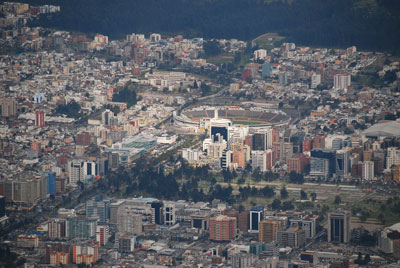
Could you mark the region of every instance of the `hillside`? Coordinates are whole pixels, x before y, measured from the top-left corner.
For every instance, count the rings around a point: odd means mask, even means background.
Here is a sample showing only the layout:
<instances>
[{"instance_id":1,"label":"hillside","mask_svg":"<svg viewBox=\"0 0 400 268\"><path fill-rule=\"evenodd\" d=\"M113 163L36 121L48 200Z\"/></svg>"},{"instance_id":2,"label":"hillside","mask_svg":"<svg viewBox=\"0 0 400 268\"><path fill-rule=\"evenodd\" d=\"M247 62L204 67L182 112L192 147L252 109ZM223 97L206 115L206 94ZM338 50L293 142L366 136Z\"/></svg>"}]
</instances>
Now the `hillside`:
<instances>
[{"instance_id":1,"label":"hillside","mask_svg":"<svg viewBox=\"0 0 400 268\"><path fill-rule=\"evenodd\" d=\"M56 28L93 33L99 32L108 35L113 38L120 38L129 33L144 33L155 32L175 34L180 33L190 37L199 36L210 38L234 38L249 40L267 32L276 32L297 43L315 46L344 47L352 45L367 49L392 51L399 50L400 32L400 1L396 0L196 0L119 0L115 1L103 0L55 0L49 1L35 0L28 3L49 3L61 6L62 13L41 18L39 24Z\"/></svg>"}]
</instances>

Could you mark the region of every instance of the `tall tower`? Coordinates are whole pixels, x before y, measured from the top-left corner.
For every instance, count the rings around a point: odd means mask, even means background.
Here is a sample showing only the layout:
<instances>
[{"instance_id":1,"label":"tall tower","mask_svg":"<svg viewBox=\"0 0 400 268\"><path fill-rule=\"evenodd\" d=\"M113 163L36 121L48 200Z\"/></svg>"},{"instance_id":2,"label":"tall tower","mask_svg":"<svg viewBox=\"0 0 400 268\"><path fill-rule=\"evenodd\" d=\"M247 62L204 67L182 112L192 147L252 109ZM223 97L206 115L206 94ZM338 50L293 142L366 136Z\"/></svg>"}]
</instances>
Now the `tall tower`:
<instances>
[{"instance_id":1,"label":"tall tower","mask_svg":"<svg viewBox=\"0 0 400 268\"><path fill-rule=\"evenodd\" d=\"M280 223L281 222L277 221L266 219L267 220L263 220L260 222L259 231L259 242L264 242L268 243L277 240L277 233L279 229L280 225Z\"/></svg>"},{"instance_id":2,"label":"tall tower","mask_svg":"<svg viewBox=\"0 0 400 268\"><path fill-rule=\"evenodd\" d=\"M348 243L350 239L350 212L348 211L336 211L328 214L328 242L344 243Z\"/></svg>"}]
</instances>

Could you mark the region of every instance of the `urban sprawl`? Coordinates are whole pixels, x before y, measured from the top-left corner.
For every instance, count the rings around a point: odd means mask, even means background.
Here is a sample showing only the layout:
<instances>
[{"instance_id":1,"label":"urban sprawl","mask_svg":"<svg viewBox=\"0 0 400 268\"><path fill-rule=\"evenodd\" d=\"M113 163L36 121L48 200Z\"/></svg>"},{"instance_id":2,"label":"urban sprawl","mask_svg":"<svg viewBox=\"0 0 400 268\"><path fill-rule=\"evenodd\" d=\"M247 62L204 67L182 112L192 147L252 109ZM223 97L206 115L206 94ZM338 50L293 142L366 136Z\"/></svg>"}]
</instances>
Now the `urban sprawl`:
<instances>
[{"instance_id":1,"label":"urban sprawl","mask_svg":"<svg viewBox=\"0 0 400 268\"><path fill-rule=\"evenodd\" d=\"M358 51L355 46L345 49L313 48L282 41L277 34L267 34L250 42L173 36L130 34L123 40L111 40L103 34L90 35L30 26L41 16L58 16L59 6L40 6L4 1L1 8L0 105L0 266L5 267L205 267L400 267L400 119L400 62L390 55L376 52Z\"/></svg>"}]
</instances>

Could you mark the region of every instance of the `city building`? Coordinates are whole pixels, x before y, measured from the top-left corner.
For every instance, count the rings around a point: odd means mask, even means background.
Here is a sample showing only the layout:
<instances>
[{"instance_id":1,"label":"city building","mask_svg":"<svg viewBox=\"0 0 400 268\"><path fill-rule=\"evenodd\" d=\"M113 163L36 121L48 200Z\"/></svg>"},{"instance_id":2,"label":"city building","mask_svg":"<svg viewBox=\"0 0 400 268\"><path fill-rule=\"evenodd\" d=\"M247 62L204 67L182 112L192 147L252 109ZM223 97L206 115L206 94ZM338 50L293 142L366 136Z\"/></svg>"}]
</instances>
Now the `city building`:
<instances>
[{"instance_id":1,"label":"city building","mask_svg":"<svg viewBox=\"0 0 400 268\"><path fill-rule=\"evenodd\" d=\"M328 213L328 242L343 243L348 243L350 240L350 231L351 233L350 224L350 220L351 220L349 211L335 211L337 212L332 212Z\"/></svg>"},{"instance_id":2,"label":"city building","mask_svg":"<svg viewBox=\"0 0 400 268\"><path fill-rule=\"evenodd\" d=\"M66 231L66 236L70 239L80 238L81 239L86 239L95 238L96 235L97 219L87 218L75 216L76 217L68 217L66 220L67 224Z\"/></svg>"},{"instance_id":3,"label":"city building","mask_svg":"<svg viewBox=\"0 0 400 268\"><path fill-rule=\"evenodd\" d=\"M372 161L364 161L362 165L362 180L365 181L371 181L374 177L374 162Z\"/></svg>"},{"instance_id":4,"label":"city building","mask_svg":"<svg viewBox=\"0 0 400 268\"><path fill-rule=\"evenodd\" d=\"M15 100L11 98L8 98L0 97L0 117L7 118L11 118L16 116L17 110L17 105Z\"/></svg>"},{"instance_id":5,"label":"city building","mask_svg":"<svg viewBox=\"0 0 400 268\"><path fill-rule=\"evenodd\" d=\"M253 207L249 212L249 232L254 233L252 232L258 233L259 231L259 224L264 218L264 207L262 206L255 206L257 207Z\"/></svg>"},{"instance_id":6,"label":"city building","mask_svg":"<svg viewBox=\"0 0 400 268\"><path fill-rule=\"evenodd\" d=\"M52 218L48 223L48 234L49 238L65 238L66 236L66 219L58 218Z\"/></svg>"},{"instance_id":7,"label":"city building","mask_svg":"<svg viewBox=\"0 0 400 268\"><path fill-rule=\"evenodd\" d=\"M280 228L280 223L281 222L272 220L266 219L262 220L259 224L259 242L264 242L268 243L277 240L277 233Z\"/></svg>"},{"instance_id":8,"label":"city building","mask_svg":"<svg viewBox=\"0 0 400 268\"><path fill-rule=\"evenodd\" d=\"M277 235L278 244L282 247L288 247L295 248L302 247L305 243L305 230L301 229L298 227L290 227L289 229L285 230L278 230Z\"/></svg>"},{"instance_id":9,"label":"city building","mask_svg":"<svg viewBox=\"0 0 400 268\"><path fill-rule=\"evenodd\" d=\"M175 205L172 203L167 203L167 201L164 205L164 214L163 212L164 218L164 224L170 226L174 225L176 221L176 217L175 213L176 213Z\"/></svg>"},{"instance_id":10,"label":"city building","mask_svg":"<svg viewBox=\"0 0 400 268\"><path fill-rule=\"evenodd\" d=\"M152 223L162 225L163 223L164 218L163 215L163 206L164 206L163 202L159 201L155 201L151 204L152 218L151 216Z\"/></svg>"},{"instance_id":11,"label":"city building","mask_svg":"<svg viewBox=\"0 0 400 268\"><path fill-rule=\"evenodd\" d=\"M336 74L334 77L334 89L339 90L344 90L351 86L351 75L345 74Z\"/></svg>"},{"instance_id":12,"label":"city building","mask_svg":"<svg viewBox=\"0 0 400 268\"><path fill-rule=\"evenodd\" d=\"M45 113L42 111L35 111L35 126L42 127L46 126L45 125Z\"/></svg>"},{"instance_id":13,"label":"city building","mask_svg":"<svg viewBox=\"0 0 400 268\"><path fill-rule=\"evenodd\" d=\"M137 235L141 235L143 232L143 216L140 214L136 214L130 211L127 210L118 214L118 230L120 233L124 233Z\"/></svg>"},{"instance_id":14,"label":"city building","mask_svg":"<svg viewBox=\"0 0 400 268\"><path fill-rule=\"evenodd\" d=\"M316 73L312 74L311 79L311 83L310 87L313 89L314 89L319 85L321 84L321 75L319 74L314 74Z\"/></svg>"},{"instance_id":15,"label":"city building","mask_svg":"<svg viewBox=\"0 0 400 268\"><path fill-rule=\"evenodd\" d=\"M349 167L350 163L350 151L348 150L337 150L336 153L335 158L336 168L335 166L336 176L341 177L346 177L350 171Z\"/></svg>"},{"instance_id":16,"label":"city building","mask_svg":"<svg viewBox=\"0 0 400 268\"><path fill-rule=\"evenodd\" d=\"M210 229L209 227L210 235L210 240L217 241L229 241L235 237L236 235L236 219L237 218L220 215L220 216L210 218L209 225L210 223Z\"/></svg>"},{"instance_id":17,"label":"city building","mask_svg":"<svg viewBox=\"0 0 400 268\"><path fill-rule=\"evenodd\" d=\"M290 227L298 227L304 230L305 232L305 238L308 239L312 239L316 234L317 221L318 217L316 216L300 216L297 218L293 218L289 219Z\"/></svg>"}]
</instances>

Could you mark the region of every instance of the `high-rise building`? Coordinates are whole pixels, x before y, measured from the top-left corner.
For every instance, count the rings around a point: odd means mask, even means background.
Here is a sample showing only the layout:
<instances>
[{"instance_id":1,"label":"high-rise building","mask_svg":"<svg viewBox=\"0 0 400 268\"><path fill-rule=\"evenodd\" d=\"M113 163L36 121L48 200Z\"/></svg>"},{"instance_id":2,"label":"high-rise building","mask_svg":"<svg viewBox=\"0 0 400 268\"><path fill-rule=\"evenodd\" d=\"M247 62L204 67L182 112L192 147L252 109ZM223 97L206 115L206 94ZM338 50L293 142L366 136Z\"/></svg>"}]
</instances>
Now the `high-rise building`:
<instances>
[{"instance_id":1,"label":"high-rise building","mask_svg":"<svg viewBox=\"0 0 400 268\"><path fill-rule=\"evenodd\" d=\"M400 164L395 164L392 168L393 177L393 181L399 184L400 184Z\"/></svg>"},{"instance_id":2,"label":"high-rise building","mask_svg":"<svg viewBox=\"0 0 400 268\"><path fill-rule=\"evenodd\" d=\"M162 225L163 223L163 202L159 201L155 201L151 203L152 217L152 223Z\"/></svg>"},{"instance_id":3,"label":"high-rise building","mask_svg":"<svg viewBox=\"0 0 400 268\"><path fill-rule=\"evenodd\" d=\"M334 89L341 90L347 89L351 84L351 75L343 74L338 74L334 76Z\"/></svg>"},{"instance_id":4,"label":"high-rise building","mask_svg":"<svg viewBox=\"0 0 400 268\"><path fill-rule=\"evenodd\" d=\"M264 219L266 220L262 220L259 225L259 242L265 242L267 243L278 240L277 239L277 231L278 231L280 227L280 223L281 222L268 219Z\"/></svg>"},{"instance_id":5,"label":"high-rise building","mask_svg":"<svg viewBox=\"0 0 400 268\"><path fill-rule=\"evenodd\" d=\"M279 74L279 85L284 86L286 86L288 83L288 77L286 73L283 73Z\"/></svg>"},{"instance_id":6,"label":"high-rise building","mask_svg":"<svg viewBox=\"0 0 400 268\"><path fill-rule=\"evenodd\" d=\"M85 208L86 212L86 216L92 218L96 218L101 222L106 222L109 218L110 211L109 207L111 203L111 199L105 199L103 195L97 195L91 199L86 201Z\"/></svg>"},{"instance_id":7,"label":"high-rise building","mask_svg":"<svg viewBox=\"0 0 400 268\"><path fill-rule=\"evenodd\" d=\"M220 167L223 169L229 169L231 168L232 156L232 151L228 150L224 150L221 157L220 162Z\"/></svg>"},{"instance_id":8,"label":"high-rise building","mask_svg":"<svg viewBox=\"0 0 400 268\"><path fill-rule=\"evenodd\" d=\"M4 217L5 215L6 217L6 212L5 207L6 203L5 201L5 197L0 195L0 218Z\"/></svg>"},{"instance_id":9,"label":"high-rise building","mask_svg":"<svg viewBox=\"0 0 400 268\"><path fill-rule=\"evenodd\" d=\"M291 227L286 230L278 230L277 234L277 238L278 242L281 247L286 247L297 248L303 246L305 242L305 230L301 229L298 227Z\"/></svg>"},{"instance_id":10,"label":"high-rise building","mask_svg":"<svg viewBox=\"0 0 400 268\"><path fill-rule=\"evenodd\" d=\"M259 168L261 172L263 172L267 171L267 156L265 151L257 151L253 150L251 153L252 165L253 170L257 168Z\"/></svg>"},{"instance_id":11,"label":"high-rise building","mask_svg":"<svg viewBox=\"0 0 400 268\"><path fill-rule=\"evenodd\" d=\"M316 74L314 73L311 77L311 86L309 86L313 89L314 89L319 85L321 84L321 76L320 74Z\"/></svg>"},{"instance_id":12,"label":"high-rise building","mask_svg":"<svg viewBox=\"0 0 400 268\"><path fill-rule=\"evenodd\" d=\"M332 150L341 150L343 147L343 139L339 138L336 138L332 140Z\"/></svg>"},{"instance_id":13,"label":"high-rise building","mask_svg":"<svg viewBox=\"0 0 400 268\"><path fill-rule=\"evenodd\" d=\"M200 230L208 230L209 228L209 216L207 215L200 214L196 214L191 216L192 228L196 228Z\"/></svg>"},{"instance_id":14,"label":"high-rise building","mask_svg":"<svg viewBox=\"0 0 400 268\"><path fill-rule=\"evenodd\" d=\"M247 211L243 211L239 213L238 218L238 228L241 232L246 233L248 232L249 226L249 212Z\"/></svg>"},{"instance_id":15,"label":"high-rise building","mask_svg":"<svg viewBox=\"0 0 400 268\"><path fill-rule=\"evenodd\" d=\"M54 172L44 172L43 174L47 179L47 194L48 194L52 195L56 193L56 173Z\"/></svg>"},{"instance_id":16,"label":"high-rise building","mask_svg":"<svg viewBox=\"0 0 400 268\"><path fill-rule=\"evenodd\" d=\"M335 170L336 165L335 160L335 155L334 151L317 149L313 149L311 152L310 174L310 175L315 176L327 177L331 177Z\"/></svg>"},{"instance_id":17,"label":"high-rise building","mask_svg":"<svg viewBox=\"0 0 400 268\"><path fill-rule=\"evenodd\" d=\"M264 207L262 206L256 206L251 209L249 213L249 232L253 232L258 233L259 231L259 224L264 218Z\"/></svg>"},{"instance_id":18,"label":"high-rise building","mask_svg":"<svg viewBox=\"0 0 400 268\"><path fill-rule=\"evenodd\" d=\"M277 137L276 138L277 134L279 135L275 129L272 128L268 128L259 133L254 133L253 135L252 150L263 150L272 149L272 146L274 142L278 142L276 141Z\"/></svg>"},{"instance_id":19,"label":"high-rise building","mask_svg":"<svg viewBox=\"0 0 400 268\"><path fill-rule=\"evenodd\" d=\"M246 164L246 152L243 150L239 150L241 151L233 151L232 154L232 163L236 164L238 168L245 168Z\"/></svg>"},{"instance_id":20,"label":"high-rise building","mask_svg":"<svg viewBox=\"0 0 400 268\"><path fill-rule=\"evenodd\" d=\"M136 236L135 236L131 234L121 234L117 233L116 236L116 248L118 248L118 252L123 253L128 252L133 252L135 248Z\"/></svg>"},{"instance_id":21,"label":"high-rise building","mask_svg":"<svg viewBox=\"0 0 400 268\"><path fill-rule=\"evenodd\" d=\"M35 178L22 178L19 180L6 180L1 183L3 187L4 191L4 195L7 202L14 201L12 202L23 204L28 206L35 205L40 198L44 198L46 195L46 178L42 177L38 178L34 177Z\"/></svg>"},{"instance_id":22,"label":"high-rise building","mask_svg":"<svg viewBox=\"0 0 400 268\"><path fill-rule=\"evenodd\" d=\"M312 148L312 142L311 140L307 138L308 139L305 139L303 140L302 149L303 152L310 152Z\"/></svg>"},{"instance_id":23,"label":"high-rise building","mask_svg":"<svg viewBox=\"0 0 400 268\"><path fill-rule=\"evenodd\" d=\"M73 160L68 162L69 178L69 182L68 184L72 186L76 186L78 182L83 181L84 175L84 162L81 160Z\"/></svg>"},{"instance_id":24,"label":"high-rise building","mask_svg":"<svg viewBox=\"0 0 400 268\"><path fill-rule=\"evenodd\" d=\"M374 177L374 162L372 161L364 161L362 165L362 180L365 181L371 181Z\"/></svg>"},{"instance_id":25,"label":"high-rise building","mask_svg":"<svg viewBox=\"0 0 400 268\"><path fill-rule=\"evenodd\" d=\"M210 218L210 237L209 235L210 240L217 241L229 241L236 236L236 218L221 215L216 217Z\"/></svg>"},{"instance_id":26,"label":"high-rise building","mask_svg":"<svg viewBox=\"0 0 400 268\"><path fill-rule=\"evenodd\" d=\"M84 239L95 238L96 234L97 223L97 219L81 217L68 217L67 219L66 236L71 239L80 238L80 239Z\"/></svg>"},{"instance_id":27,"label":"high-rise building","mask_svg":"<svg viewBox=\"0 0 400 268\"><path fill-rule=\"evenodd\" d=\"M82 160L76 159L68 162L69 178L69 185L73 186L77 186L78 182L85 182L86 179L96 177L94 176L98 175L98 171L96 162L87 162Z\"/></svg>"},{"instance_id":28,"label":"high-rise building","mask_svg":"<svg viewBox=\"0 0 400 268\"><path fill-rule=\"evenodd\" d=\"M260 60L258 59L264 60L267 56L267 50L265 49L257 49L259 50L255 50L254 53L254 59L256 60Z\"/></svg>"},{"instance_id":29,"label":"high-rise building","mask_svg":"<svg viewBox=\"0 0 400 268\"><path fill-rule=\"evenodd\" d=\"M137 235L141 235L143 231L143 225L142 220L143 216L140 214L136 214L130 211L123 211L122 213L118 213L118 231L122 233L125 233Z\"/></svg>"},{"instance_id":30,"label":"high-rise building","mask_svg":"<svg viewBox=\"0 0 400 268\"><path fill-rule=\"evenodd\" d=\"M111 111L107 109L102 113L102 123L103 125L107 125L107 126L111 125L111 118L115 117L114 116L114 113Z\"/></svg>"},{"instance_id":31,"label":"high-rise building","mask_svg":"<svg viewBox=\"0 0 400 268\"><path fill-rule=\"evenodd\" d=\"M97 225L96 230L96 241L100 244L98 245L103 246L107 243L110 236L110 232L109 227L108 225Z\"/></svg>"},{"instance_id":32,"label":"high-rise building","mask_svg":"<svg viewBox=\"0 0 400 268\"><path fill-rule=\"evenodd\" d=\"M271 73L271 66L270 62L265 62L262 66L262 78L265 78L263 79L270 77Z\"/></svg>"},{"instance_id":33,"label":"high-rise building","mask_svg":"<svg viewBox=\"0 0 400 268\"><path fill-rule=\"evenodd\" d=\"M297 173L302 173L304 169L309 163L309 158L308 158L303 154L299 154L295 155L291 158L287 160L287 172L289 173L293 171Z\"/></svg>"},{"instance_id":34,"label":"high-rise building","mask_svg":"<svg viewBox=\"0 0 400 268\"><path fill-rule=\"evenodd\" d=\"M312 147L312 149L325 149L325 136L317 136L313 138Z\"/></svg>"},{"instance_id":35,"label":"high-rise building","mask_svg":"<svg viewBox=\"0 0 400 268\"><path fill-rule=\"evenodd\" d=\"M98 261L98 246L97 242L89 242L87 243L76 245L74 245L72 249L72 262L76 264L82 264L91 265Z\"/></svg>"},{"instance_id":36,"label":"high-rise building","mask_svg":"<svg viewBox=\"0 0 400 268\"><path fill-rule=\"evenodd\" d=\"M42 127L46 126L45 125L45 113L42 111L35 111L35 126Z\"/></svg>"},{"instance_id":37,"label":"high-rise building","mask_svg":"<svg viewBox=\"0 0 400 268\"><path fill-rule=\"evenodd\" d=\"M15 117L17 112L17 107L15 99L7 98L0 97L0 117L7 118Z\"/></svg>"},{"instance_id":38,"label":"high-rise building","mask_svg":"<svg viewBox=\"0 0 400 268\"><path fill-rule=\"evenodd\" d=\"M386 165L386 169L389 169L393 166L391 165L399 164L400 162L400 151L398 148L394 147L389 147L388 149L387 147ZM365 162L365 159L364 160Z\"/></svg>"},{"instance_id":39,"label":"high-rise building","mask_svg":"<svg viewBox=\"0 0 400 268\"><path fill-rule=\"evenodd\" d=\"M253 267L253 263L254 263L256 259L253 255L245 253L236 253L231 256L231 267L234 268L248 268Z\"/></svg>"},{"instance_id":40,"label":"high-rise building","mask_svg":"<svg viewBox=\"0 0 400 268\"><path fill-rule=\"evenodd\" d=\"M65 238L66 236L66 219L60 218L52 218L48 223L48 234L49 238Z\"/></svg>"},{"instance_id":41,"label":"high-rise building","mask_svg":"<svg viewBox=\"0 0 400 268\"><path fill-rule=\"evenodd\" d=\"M108 156L108 168L112 170L114 170L118 169L119 165L119 154L117 153L113 153L109 152L107 156Z\"/></svg>"},{"instance_id":42,"label":"high-rise building","mask_svg":"<svg viewBox=\"0 0 400 268\"><path fill-rule=\"evenodd\" d=\"M312 239L316 234L317 216L312 217L308 216L303 217L302 215L301 217L297 218L293 218L289 220L290 224L290 227L298 227L304 230L305 232L305 238L308 239Z\"/></svg>"},{"instance_id":43,"label":"high-rise building","mask_svg":"<svg viewBox=\"0 0 400 268\"><path fill-rule=\"evenodd\" d=\"M350 170L349 166L350 164L350 151L346 150L337 150L336 153L335 161L336 165L335 168L336 172L336 176L341 177L346 177L348 174Z\"/></svg>"},{"instance_id":44,"label":"high-rise building","mask_svg":"<svg viewBox=\"0 0 400 268\"><path fill-rule=\"evenodd\" d=\"M89 146L91 143L91 136L89 132L81 132L76 135L76 142L75 140L76 145L87 146Z\"/></svg>"},{"instance_id":45,"label":"high-rise building","mask_svg":"<svg viewBox=\"0 0 400 268\"><path fill-rule=\"evenodd\" d=\"M337 211L335 212L330 212L328 215L328 242L344 243L348 243L350 239L350 212L346 211Z\"/></svg>"},{"instance_id":46,"label":"high-rise building","mask_svg":"<svg viewBox=\"0 0 400 268\"><path fill-rule=\"evenodd\" d=\"M164 205L164 224L169 226L174 225L176 221L176 217L175 212L176 214L175 205L172 203L168 203L167 201Z\"/></svg>"}]
</instances>

